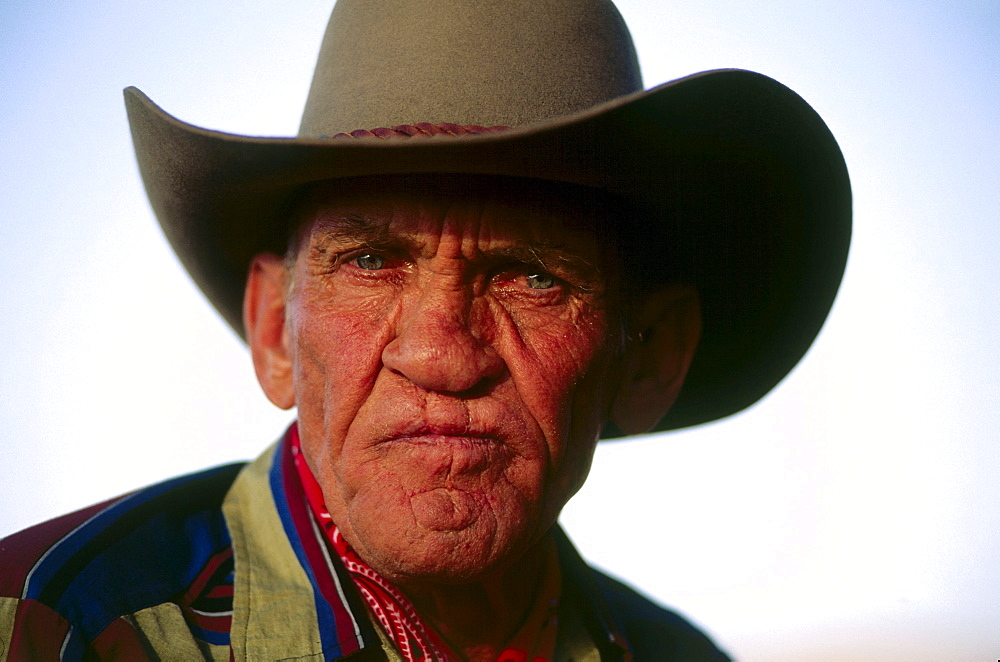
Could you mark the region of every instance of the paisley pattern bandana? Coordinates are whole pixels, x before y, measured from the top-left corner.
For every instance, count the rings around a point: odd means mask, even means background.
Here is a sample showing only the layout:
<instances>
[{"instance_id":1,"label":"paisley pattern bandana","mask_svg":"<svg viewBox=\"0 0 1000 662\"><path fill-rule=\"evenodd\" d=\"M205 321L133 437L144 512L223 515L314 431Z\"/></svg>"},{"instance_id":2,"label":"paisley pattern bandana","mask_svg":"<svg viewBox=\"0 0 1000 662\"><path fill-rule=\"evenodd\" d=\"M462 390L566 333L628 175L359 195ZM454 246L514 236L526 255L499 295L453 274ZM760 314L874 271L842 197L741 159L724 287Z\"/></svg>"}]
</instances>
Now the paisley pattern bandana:
<instances>
[{"instance_id":1,"label":"paisley pattern bandana","mask_svg":"<svg viewBox=\"0 0 1000 662\"><path fill-rule=\"evenodd\" d=\"M366 564L343 538L327 510L321 489L302 455L297 423L290 428L290 451L303 486L306 499L328 542L340 558L375 619L396 646L406 662L460 662L463 658L453 650L434 629L423 622L410 602L400 591ZM557 615L561 578L555 546L549 541L546 552L546 565L535 603L522 626L497 658L495 662L549 662L554 658L558 621Z\"/></svg>"}]
</instances>

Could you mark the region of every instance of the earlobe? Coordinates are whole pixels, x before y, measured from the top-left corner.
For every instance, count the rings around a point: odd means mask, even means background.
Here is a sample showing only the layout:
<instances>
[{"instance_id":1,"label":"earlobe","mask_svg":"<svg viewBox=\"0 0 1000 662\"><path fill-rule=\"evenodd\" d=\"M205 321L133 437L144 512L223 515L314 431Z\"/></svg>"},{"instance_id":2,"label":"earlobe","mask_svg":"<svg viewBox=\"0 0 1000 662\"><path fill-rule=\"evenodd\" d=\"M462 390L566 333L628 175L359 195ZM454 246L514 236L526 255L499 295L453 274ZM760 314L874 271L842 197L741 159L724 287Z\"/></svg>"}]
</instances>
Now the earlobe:
<instances>
[{"instance_id":1,"label":"earlobe","mask_svg":"<svg viewBox=\"0 0 1000 662\"><path fill-rule=\"evenodd\" d=\"M257 378L265 394L272 403L283 409L288 409L295 405L293 370L293 363L285 320L286 308L286 288L287 270L281 258L271 254L260 254L253 259L248 276L243 308L244 326Z\"/></svg>"},{"instance_id":2,"label":"earlobe","mask_svg":"<svg viewBox=\"0 0 1000 662\"><path fill-rule=\"evenodd\" d=\"M624 358L624 367L619 388L613 399L610 414L615 425L626 434L639 434L651 430L668 411L679 394L701 335L701 311L697 293L691 285L672 284L645 297L632 321L632 336Z\"/></svg>"}]
</instances>

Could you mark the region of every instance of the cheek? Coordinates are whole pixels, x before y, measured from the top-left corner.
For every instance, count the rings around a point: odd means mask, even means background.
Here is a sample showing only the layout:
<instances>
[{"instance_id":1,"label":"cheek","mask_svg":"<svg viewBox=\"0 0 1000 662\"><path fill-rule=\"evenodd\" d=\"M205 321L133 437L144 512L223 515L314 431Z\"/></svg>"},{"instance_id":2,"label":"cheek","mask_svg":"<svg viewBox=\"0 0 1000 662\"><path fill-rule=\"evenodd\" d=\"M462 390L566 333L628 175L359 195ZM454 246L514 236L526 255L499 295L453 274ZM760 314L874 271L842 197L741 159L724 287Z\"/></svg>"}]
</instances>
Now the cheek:
<instances>
[{"instance_id":1,"label":"cheek","mask_svg":"<svg viewBox=\"0 0 1000 662\"><path fill-rule=\"evenodd\" d=\"M541 430L548 455L545 480L547 493L545 507L554 518L558 510L579 488L587 476L599 432L604 422L615 380L611 369L614 353L606 313L589 306L581 305L572 309L571 314L556 316L536 312L510 320L517 327L507 329L507 361L519 398Z\"/></svg>"},{"instance_id":2,"label":"cheek","mask_svg":"<svg viewBox=\"0 0 1000 662\"><path fill-rule=\"evenodd\" d=\"M368 306L339 306L335 309L304 297L294 308L291 321L294 352L295 391L300 430L304 441L309 440L320 447L306 450L310 465L317 474L326 474L357 412L371 392L381 366L381 353L387 338L385 311Z\"/></svg>"},{"instance_id":3,"label":"cheek","mask_svg":"<svg viewBox=\"0 0 1000 662\"><path fill-rule=\"evenodd\" d=\"M602 418L604 411L603 394L610 361L607 320L603 312L585 304L572 307L568 314L554 315L541 312L524 313L511 317L516 329L511 329L508 335L514 339L508 352L508 365L519 392L526 405L534 412L540 425L558 438L566 438L579 431L582 420L577 420L580 408L593 411L593 418Z\"/></svg>"}]
</instances>

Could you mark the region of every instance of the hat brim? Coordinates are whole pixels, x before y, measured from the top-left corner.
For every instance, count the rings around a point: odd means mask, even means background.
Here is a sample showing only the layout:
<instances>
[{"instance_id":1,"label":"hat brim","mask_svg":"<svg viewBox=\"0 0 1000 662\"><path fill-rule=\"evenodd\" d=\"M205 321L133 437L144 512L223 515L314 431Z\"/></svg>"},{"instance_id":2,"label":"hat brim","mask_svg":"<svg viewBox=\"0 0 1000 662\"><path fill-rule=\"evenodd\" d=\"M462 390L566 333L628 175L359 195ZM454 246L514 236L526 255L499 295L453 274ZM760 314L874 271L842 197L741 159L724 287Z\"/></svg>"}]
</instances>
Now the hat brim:
<instances>
[{"instance_id":1,"label":"hat brim","mask_svg":"<svg viewBox=\"0 0 1000 662\"><path fill-rule=\"evenodd\" d=\"M565 117L493 134L409 140L268 138L238 136L195 127L171 117L134 87L124 92L139 167L152 206L170 243L198 286L238 334L242 335L242 298L251 257L280 245L289 229L281 226L280 210L289 196L307 183L336 178L417 173L479 174L543 179L604 189L626 199L649 218L650 242L667 225L685 263L702 299L703 336L680 397L656 430L677 429L718 419L745 409L769 392L805 354L829 312L845 267L851 231L851 194L847 169L837 143L819 116L794 92L766 76L739 70L718 70L690 76ZM610 426L601 437L622 436Z\"/></svg>"}]
</instances>

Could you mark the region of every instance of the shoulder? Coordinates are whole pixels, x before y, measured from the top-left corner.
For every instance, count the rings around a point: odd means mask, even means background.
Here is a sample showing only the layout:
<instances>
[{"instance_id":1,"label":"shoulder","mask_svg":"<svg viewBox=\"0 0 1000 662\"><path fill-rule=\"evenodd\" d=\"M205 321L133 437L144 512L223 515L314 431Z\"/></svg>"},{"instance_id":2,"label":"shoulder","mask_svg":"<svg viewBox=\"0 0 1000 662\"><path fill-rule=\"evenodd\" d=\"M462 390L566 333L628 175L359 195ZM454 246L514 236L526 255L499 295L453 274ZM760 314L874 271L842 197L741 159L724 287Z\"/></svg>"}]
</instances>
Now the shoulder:
<instances>
[{"instance_id":1,"label":"shoulder","mask_svg":"<svg viewBox=\"0 0 1000 662\"><path fill-rule=\"evenodd\" d=\"M731 659L716 646L708 636L680 615L654 602L626 584L605 574L585 562L561 529L556 528L556 536L564 578L564 595L584 607L585 618L591 622L589 628L596 641L605 640L607 634L614 647L620 647L618 633L624 638L632 651L635 662L670 660L680 662L724 661Z\"/></svg>"},{"instance_id":2,"label":"shoulder","mask_svg":"<svg viewBox=\"0 0 1000 662\"><path fill-rule=\"evenodd\" d=\"M703 661L714 660L730 660L728 656L719 649L709 637L679 614L656 603L626 584L595 569L594 573L612 612L618 620L626 637L634 650L636 662L659 659Z\"/></svg>"},{"instance_id":3,"label":"shoulder","mask_svg":"<svg viewBox=\"0 0 1000 662\"><path fill-rule=\"evenodd\" d=\"M175 478L35 526L0 540L0 599L17 622L31 614L41 615L66 631L65 637L90 642L116 619L181 596L217 557L230 551L230 539L220 505L242 465L233 464ZM10 627L29 627L25 624L10 623Z\"/></svg>"}]
</instances>

